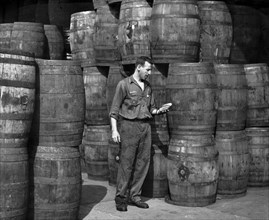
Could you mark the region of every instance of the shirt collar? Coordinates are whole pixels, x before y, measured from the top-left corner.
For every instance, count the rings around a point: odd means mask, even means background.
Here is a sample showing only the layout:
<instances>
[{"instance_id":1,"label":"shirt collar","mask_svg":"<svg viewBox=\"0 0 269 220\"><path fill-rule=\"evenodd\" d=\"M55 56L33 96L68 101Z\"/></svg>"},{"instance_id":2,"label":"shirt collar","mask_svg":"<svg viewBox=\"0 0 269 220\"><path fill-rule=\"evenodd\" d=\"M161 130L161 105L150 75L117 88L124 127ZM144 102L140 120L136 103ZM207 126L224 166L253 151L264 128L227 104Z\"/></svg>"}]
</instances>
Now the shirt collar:
<instances>
[{"instance_id":1,"label":"shirt collar","mask_svg":"<svg viewBox=\"0 0 269 220\"><path fill-rule=\"evenodd\" d=\"M137 84L136 80L132 77L134 76L132 75L130 76L129 77L129 82L130 84L133 83ZM149 86L149 82L145 80L144 81L145 87Z\"/></svg>"}]
</instances>

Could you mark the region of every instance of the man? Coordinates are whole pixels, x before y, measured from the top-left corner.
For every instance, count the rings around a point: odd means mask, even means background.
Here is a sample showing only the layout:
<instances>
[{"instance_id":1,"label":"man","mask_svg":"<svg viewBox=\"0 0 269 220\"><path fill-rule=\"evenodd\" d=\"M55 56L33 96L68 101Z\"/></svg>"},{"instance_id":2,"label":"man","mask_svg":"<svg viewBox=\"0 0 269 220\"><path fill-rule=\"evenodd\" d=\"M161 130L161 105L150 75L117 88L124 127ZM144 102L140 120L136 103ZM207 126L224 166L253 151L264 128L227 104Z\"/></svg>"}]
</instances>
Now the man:
<instances>
[{"instance_id":1,"label":"man","mask_svg":"<svg viewBox=\"0 0 269 220\"><path fill-rule=\"evenodd\" d=\"M121 142L121 148L120 159L117 178L116 197L115 196L116 207L118 211L127 211L127 202L140 208L149 208L148 203L142 202L140 196L143 183L147 174L150 162L151 144L151 128L149 122L153 115L162 113L169 110L164 108L158 109L156 108L150 84L146 80L151 73L152 63L150 58L142 56L142 57L137 58L133 75L122 80L118 84L115 93L110 112L112 132L112 140L117 143ZM117 122L121 117L120 130L117 129ZM126 194L129 190L129 195Z\"/></svg>"}]
</instances>

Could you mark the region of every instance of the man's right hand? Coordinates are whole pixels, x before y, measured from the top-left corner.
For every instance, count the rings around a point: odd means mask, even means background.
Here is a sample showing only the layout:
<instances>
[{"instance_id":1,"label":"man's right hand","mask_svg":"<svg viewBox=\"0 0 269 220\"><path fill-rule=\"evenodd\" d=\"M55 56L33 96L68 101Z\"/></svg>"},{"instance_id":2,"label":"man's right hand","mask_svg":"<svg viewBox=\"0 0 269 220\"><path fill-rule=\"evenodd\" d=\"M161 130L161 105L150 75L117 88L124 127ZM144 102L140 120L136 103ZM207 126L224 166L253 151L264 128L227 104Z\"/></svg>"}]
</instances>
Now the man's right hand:
<instances>
[{"instance_id":1,"label":"man's right hand","mask_svg":"<svg viewBox=\"0 0 269 220\"><path fill-rule=\"evenodd\" d=\"M121 142L120 137L120 135L118 131L112 131L112 138L115 143L117 143Z\"/></svg>"}]
</instances>

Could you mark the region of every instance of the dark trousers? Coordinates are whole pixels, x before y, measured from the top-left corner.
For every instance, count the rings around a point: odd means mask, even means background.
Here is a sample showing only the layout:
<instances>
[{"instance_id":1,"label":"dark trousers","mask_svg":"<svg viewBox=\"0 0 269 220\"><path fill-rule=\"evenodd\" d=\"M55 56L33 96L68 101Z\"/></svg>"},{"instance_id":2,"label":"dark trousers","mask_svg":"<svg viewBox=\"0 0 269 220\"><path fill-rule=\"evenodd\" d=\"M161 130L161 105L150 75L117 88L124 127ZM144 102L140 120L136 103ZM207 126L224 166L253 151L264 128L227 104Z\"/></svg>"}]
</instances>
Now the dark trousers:
<instances>
[{"instance_id":1,"label":"dark trousers","mask_svg":"<svg viewBox=\"0 0 269 220\"><path fill-rule=\"evenodd\" d=\"M129 198L134 201L140 200L141 190L144 181L147 174L150 162L151 144L151 127L149 121L139 120L122 120L120 129L121 145L120 163L119 165L117 177L116 199L127 199L127 192L129 189Z\"/></svg>"}]
</instances>

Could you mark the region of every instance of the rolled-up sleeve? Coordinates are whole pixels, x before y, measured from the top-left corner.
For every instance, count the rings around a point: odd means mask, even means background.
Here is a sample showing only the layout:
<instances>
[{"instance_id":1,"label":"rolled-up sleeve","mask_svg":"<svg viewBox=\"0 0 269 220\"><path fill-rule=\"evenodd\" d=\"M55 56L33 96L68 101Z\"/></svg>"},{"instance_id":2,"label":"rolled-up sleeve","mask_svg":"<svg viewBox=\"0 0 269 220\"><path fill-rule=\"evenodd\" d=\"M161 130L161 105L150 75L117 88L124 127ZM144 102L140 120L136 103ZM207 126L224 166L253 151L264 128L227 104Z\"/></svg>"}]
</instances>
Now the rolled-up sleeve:
<instances>
[{"instance_id":1,"label":"rolled-up sleeve","mask_svg":"<svg viewBox=\"0 0 269 220\"><path fill-rule=\"evenodd\" d=\"M119 111L122 104L125 96L126 96L126 90L124 88L124 82L123 80L119 82L116 88L115 94L112 103L111 108L109 114L109 116L115 118L117 121L119 118Z\"/></svg>"}]
</instances>

